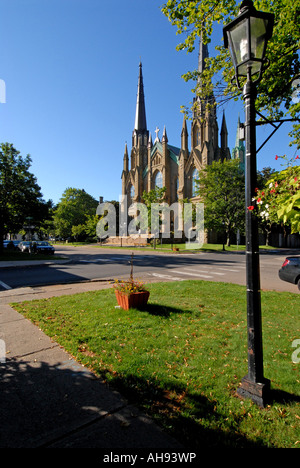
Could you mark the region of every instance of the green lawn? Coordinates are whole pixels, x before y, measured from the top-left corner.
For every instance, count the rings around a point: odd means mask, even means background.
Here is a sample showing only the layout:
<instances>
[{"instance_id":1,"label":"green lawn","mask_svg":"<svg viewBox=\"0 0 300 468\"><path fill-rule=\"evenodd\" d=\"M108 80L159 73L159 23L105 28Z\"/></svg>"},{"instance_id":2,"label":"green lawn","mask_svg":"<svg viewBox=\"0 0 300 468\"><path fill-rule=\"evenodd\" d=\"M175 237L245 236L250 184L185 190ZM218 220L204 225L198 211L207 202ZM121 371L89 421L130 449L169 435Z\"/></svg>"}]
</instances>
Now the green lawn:
<instances>
[{"instance_id":1,"label":"green lawn","mask_svg":"<svg viewBox=\"0 0 300 468\"><path fill-rule=\"evenodd\" d=\"M191 249L187 249L186 243L179 243L175 244L165 243L161 244L159 240L157 240L155 250L153 245L141 246L136 246L124 245L121 248L120 245L109 245L97 243L72 242L67 243L63 242L55 242L53 246L57 245L72 246L72 247L88 245L90 247L95 247L101 249L123 249L146 250L153 251L157 250L162 251L171 251L175 248L178 248L180 252L198 251L223 251L223 244L203 244L200 249L197 248L193 249L194 246L192 242L190 248ZM245 245L239 245L233 244L230 246L224 246L225 251L245 251ZM275 247L263 245L259 249L266 250L272 250L276 249Z\"/></svg>"},{"instance_id":2,"label":"green lawn","mask_svg":"<svg viewBox=\"0 0 300 468\"><path fill-rule=\"evenodd\" d=\"M187 249L187 247L185 243L179 244L163 244L157 243L156 248L158 250L171 250L175 247L179 249L179 251L186 251L193 250L194 246L192 242L190 245L191 249ZM201 248L199 249L196 248L195 251L199 250L202 251L223 251L223 245L221 244L203 244ZM245 245L240 245L232 244L231 246L227 246L227 245L224 246L224 250L228 252L231 251L245 251ZM270 246L260 246L260 249L264 249L271 250L275 248L271 246ZM153 249L153 245L149 248Z\"/></svg>"},{"instance_id":3,"label":"green lawn","mask_svg":"<svg viewBox=\"0 0 300 468\"><path fill-rule=\"evenodd\" d=\"M247 373L247 341L245 288L237 285L198 281L179 282L151 284L149 303L145 311L118 309L113 289L14 304L15 308L31 320L82 363L123 393L129 400L138 405L169 432L188 447L199 448L205 447L254 448L266 447L285 448L300 448L300 363L293 363L292 355L295 350L292 346L293 341L300 338L299 295L290 293L262 292L262 301L265 376L271 380L272 400L265 409L261 409L248 400L242 401L236 395L236 390L242 377Z\"/></svg>"}]
</instances>

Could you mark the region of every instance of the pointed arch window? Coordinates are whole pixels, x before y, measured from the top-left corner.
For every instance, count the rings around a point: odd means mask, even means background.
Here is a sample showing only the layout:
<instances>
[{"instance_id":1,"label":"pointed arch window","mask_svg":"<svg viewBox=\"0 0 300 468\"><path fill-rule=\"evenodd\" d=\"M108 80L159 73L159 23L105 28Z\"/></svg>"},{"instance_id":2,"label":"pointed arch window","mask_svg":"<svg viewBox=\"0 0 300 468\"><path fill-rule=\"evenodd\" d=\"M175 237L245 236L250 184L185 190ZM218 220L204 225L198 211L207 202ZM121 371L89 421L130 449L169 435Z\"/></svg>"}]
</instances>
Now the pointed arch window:
<instances>
[{"instance_id":1,"label":"pointed arch window","mask_svg":"<svg viewBox=\"0 0 300 468\"><path fill-rule=\"evenodd\" d=\"M198 182L199 176L199 172L196 168L193 170L192 177L192 197L195 197L197 195L198 185L197 180Z\"/></svg>"},{"instance_id":2,"label":"pointed arch window","mask_svg":"<svg viewBox=\"0 0 300 468\"><path fill-rule=\"evenodd\" d=\"M193 137L193 141L194 147L200 146L202 141L202 129L197 123L194 128Z\"/></svg>"},{"instance_id":3,"label":"pointed arch window","mask_svg":"<svg viewBox=\"0 0 300 468\"><path fill-rule=\"evenodd\" d=\"M179 181L178 177L176 177L175 182L175 201L178 201L178 193L179 185Z\"/></svg>"},{"instance_id":4,"label":"pointed arch window","mask_svg":"<svg viewBox=\"0 0 300 468\"><path fill-rule=\"evenodd\" d=\"M130 198L133 200L135 193L134 187L135 186L131 185L130 190Z\"/></svg>"},{"instance_id":5,"label":"pointed arch window","mask_svg":"<svg viewBox=\"0 0 300 468\"><path fill-rule=\"evenodd\" d=\"M159 171L158 171L155 177L155 187L162 188L163 186L163 180L162 173Z\"/></svg>"}]
</instances>

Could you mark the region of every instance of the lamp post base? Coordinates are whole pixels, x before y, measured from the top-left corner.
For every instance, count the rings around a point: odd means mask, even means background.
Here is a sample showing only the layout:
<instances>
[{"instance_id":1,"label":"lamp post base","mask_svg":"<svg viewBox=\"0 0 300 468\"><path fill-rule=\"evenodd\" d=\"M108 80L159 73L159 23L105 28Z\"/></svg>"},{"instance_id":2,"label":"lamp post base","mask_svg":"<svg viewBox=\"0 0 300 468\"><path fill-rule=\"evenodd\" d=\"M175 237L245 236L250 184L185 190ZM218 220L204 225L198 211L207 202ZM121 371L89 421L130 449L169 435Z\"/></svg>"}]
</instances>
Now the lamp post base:
<instances>
[{"instance_id":1,"label":"lamp post base","mask_svg":"<svg viewBox=\"0 0 300 468\"><path fill-rule=\"evenodd\" d=\"M264 408L269 401L270 395L270 380L263 378L263 382L254 382L249 379L248 375L241 379L241 384L237 391L238 396L244 399L250 399L260 407Z\"/></svg>"}]
</instances>

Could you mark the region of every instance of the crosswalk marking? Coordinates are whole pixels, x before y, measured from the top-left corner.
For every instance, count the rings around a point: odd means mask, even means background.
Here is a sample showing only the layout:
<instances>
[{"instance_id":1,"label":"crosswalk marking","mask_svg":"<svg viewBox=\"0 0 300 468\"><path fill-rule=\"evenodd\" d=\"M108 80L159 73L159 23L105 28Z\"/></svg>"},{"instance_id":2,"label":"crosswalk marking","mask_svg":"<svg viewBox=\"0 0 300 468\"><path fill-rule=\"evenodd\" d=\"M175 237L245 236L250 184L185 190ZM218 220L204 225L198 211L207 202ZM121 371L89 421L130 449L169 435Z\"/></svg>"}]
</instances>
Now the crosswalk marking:
<instances>
[{"instance_id":1,"label":"crosswalk marking","mask_svg":"<svg viewBox=\"0 0 300 468\"><path fill-rule=\"evenodd\" d=\"M221 273L213 271L214 272L205 271L189 268L185 268L185 270L190 271L201 273L207 274L208 273L212 273L210 274L221 276L225 276L225 273Z\"/></svg>"},{"instance_id":2,"label":"crosswalk marking","mask_svg":"<svg viewBox=\"0 0 300 468\"><path fill-rule=\"evenodd\" d=\"M220 266L216 265L209 265L207 269L205 265L200 264L198 269L196 264L194 268L184 267L180 269L174 269L174 274L150 273L150 275L167 280L176 281L184 281L185 278L182 278L182 276L190 276L195 278L199 277L208 280L224 276L229 272L240 273L244 270L245 265L232 265L232 263L221 262ZM103 262L104 264L110 262L114 263L122 260L125 262L129 260L129 256L124 257L100 258L92 258L89 260L80 260L80 262L91 263L98 263ZM163 267L168 269L174 268L174 264L167 264ZM139 256L139 261L143 256Z\"/></svg>"},{"instance_id":3,"label":"crosswalk marking","mask_svg":"<svg viewBox=\"0 0 300 468\"><path fill-rule=\"evenodd\" d=\"M240 270L238 270L226 268L216 267L220 270L225 271L229 272L228 271L232 272L236 272L240 273Z\"/></svg>"},{"instance_id":4,"label":"crosswalk marking","mask_svg":"<svg viewBox=\"0 0 300 468\"><path fill-rule=\"evenodd\" d=\"M83 259L85 260L79 260L80 262L87 263L91 263L106 262L112 262L115 260L109 259L95 259L87 260Z\"/></svg>"},{"instance_id":5,"label":"crosswalk marking","mask_svg":"<svg viewBox=\"0 0 300 468\"><path fill-rule=\"evenodd\" d=\"M0 280L0 287L1 285L4 289L8 290L12 289L10 286Z\"/></svg>"},{"instance_id":6,"label":"crosswalk marking","mask_svg":"<svg viewBox=\"0 0 300 468\"><path fill-rule=\"evenodd\" d=\"M176 277L162 274L155 273L151 273L151 275L156 277L170 279L176 281L183 281L183 279L181 278Z\"/></svg>"},{"instance_id":7,"label":"crosswalk marking","mask_svg":"<svg viewBox=\"0 0 300 468\"><path fill-rule=\"evenodd\" d=\"M187 275L193 276L197 276L202 277L207 279L212 278L214 277L212 276L200 273L192 273L180 270L179 272L177 269L177 273Z\"/></svg>"},{"instance_id":8,"label":"crosswalk marking","mask_svg":"<svg viewBox=\"0 0 300 468\"><path fill-rule=\"evenodd\" d=\"M86 263L90 263L107 262L115 262L121 260L125 262L130 260L130 258L129 256L125 257L126 256L122 257L104 258L100 258L84 259L80 259L79 262ZM139 257L135 257L135 260L145 258L144 256L137 256Z\"/></svg>"},{"instance_id":9,"label":"crosswalk marking","mask_svg":"<svg viewBox=\"0 0 300 468\"><path fill-rule=\"evenodd\" d=\"M242 273L244 268L238 265L234 268L241 268L239 269L234 269L230 268L222 263L225 267L220 267L214 266L211 268L201 268L203 269L185 267L180 269L174 269L174 274L178 276L171 276L166 274L153 273L149 273L153 276L159 277L163 279L170 279L174 281L179 280L184 281L184 277L183 279L182 276L190 276L195 278L199 277L208 280L221 277L226 277L226 272L229 273L229 272ZM222 271L216 271L216 269L220 270ZM182 278L178 277L179 274Z\"/></svg>"}]
</instances>

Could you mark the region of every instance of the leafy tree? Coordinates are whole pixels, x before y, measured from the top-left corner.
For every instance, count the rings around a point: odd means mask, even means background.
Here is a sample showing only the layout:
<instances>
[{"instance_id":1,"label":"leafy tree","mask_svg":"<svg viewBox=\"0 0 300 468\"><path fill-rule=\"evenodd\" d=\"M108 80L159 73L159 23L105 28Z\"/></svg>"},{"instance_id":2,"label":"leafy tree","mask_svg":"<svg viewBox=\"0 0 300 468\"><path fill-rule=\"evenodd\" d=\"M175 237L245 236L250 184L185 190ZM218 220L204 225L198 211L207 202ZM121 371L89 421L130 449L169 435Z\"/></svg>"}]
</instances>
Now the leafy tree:
<instances>
[{"instance_id":1,"label":"leafy tree","mask_svg":"<svg viewBox=\"0 0 300 468\"><path fill-rule=\"evenodd\" d=\"M224 162L219 161L207 166L200 171L198 183L199 187L197 191L201 198L204 204L204 222L205 228L213 230L220 233L226 232L227 244L229 246L233 234L239 230L244 233L245 223L245 184L244 175L240 168L239 160L234 160L224 160Z\"/></svg>"},{"instance_id":2,"label":"leafy tree","mask_svg":"<svg viewBox=\"0 0 300 468\"><path fill-rule=\"evenodd\" d=\"M266 116L275 119L286 117L299 119L300 109L300 101L297 97L296 87L299 82L300 70L299 50L300 46L300 33L299 22L300 10L299 1L289 0L254 0L254 4L257 9L267 12L272 12L275 16L273 35L268 44L267 54L270 64L258 86L257 110L266 112ZM188 53L194 50L196 40L201 36L205 44L209 43L216 25L224 25L231 21L237 16L241 2L233 0L204 0L200 1L192 0L168 0L163 6L162 11L177 28L177 33L186 37L177 47L178 50L186 49ZM201 76L201 87L196 85L196 93L209 96L214 86L215 97L220 102L233 98L237 99L241 94L233 79L234 71L229 52L221 43L220 37L220 45L216 47L216 55L206 59L206 68ZM290 144L297 144L300 148L300 124L294 124L294 130L289 134L293 139ZM193 79L197 82L200 73L196 70L188 72L183 76L185 80Z\"/></svg>"},{"instance_id":3,"label":"leafy tree","mask_svg":"<svg viewBox=\"0 0 300 468\"><path fill-rule=\"evenodd\" d=\"M13 145L8 143L2 143L0 153L0 240L2 240L4 235L10 232L18 232L23 226L26 221L26 218L30 218L32 223L38 229L49 216L50 202L45 202L42 198L41 190L34 175L29 170L31 163L30 154L23 158ZM3 247L2 242L0 242L0 252Z\"/></svg>"},{"instance_id":4,"label":"leafy tree","mask_svg":"<svg viewBox=\"0 0 300 468\"><path fill-rule=\"evenodd\" d=\"M71 188L67 188L64 192L60 200L54 213L54 222L56 234L64 238L72 237L72 228L75 226L84 225L86 221L86 216L95 214L98 203L94 198L82 189ZM76 236L78 236L79 228L76 232Z\"/></svg>"},{"instance_id":5,"label":"leafy tree","mask_svg":"<svg viewBox=\"0 0 300 468\"><path fill-rule=\"evenodd\" d=\"M112 201L106 202L114 206L115 210L116 220L115 219L116 227L116 234L118 237L119 233L119 224L120 210L120 206L119 202L115 200L110 200ZM99 222L99 217L98 220Z\"/></svg>"},{"instance_id":6,"label":"leafy tree","mask_svg":"<svg viewBox=\"0 0 300 468\"><path fill-rule=\"evenodd\" d=\"M96 239L97 237L96 233L97 225L99 220L99 216L95 214L91 215L87 215L86 217L86 221L84 225L84 234L90 238Z\"/></svg>"},{"instance_id":7,"label":"leafy tree","mask_svg":"<svg viewBox=\"0 0 300 468\"><path fill-rule=\"evenodd\" d=\"M265 185L266 181L268 181L271 176L276 172L275 169L274 169L269 166L262 169L262 170L257 172L257 184L258 188L262 189Z\"/></svg>"},{"instance_id":8,"label":"leafy tree","mask_svg":"<svg viewBox=\"0 0 300 468\"><path fill-rule=\"evenodd\" d=\"M257 172L257 190L264 190L264 188L266 184L271 177L276 171L272 167L268 166ZM258 219L259 229L265 234L266 240L266 245L269 245L271 233L272 233L273 223L268 216L259 216Z\"/></svg>"},{"instance_id":9,"label":"leafy tree","mask_svg":"<svg viewBox=\"0 0 300 468\"><path fill-rule=\"evenodd\" d=\"M158 188L160 187L154 187L156 188L152 189L148 192L144 191L142 197L143 203L146 205L147 209L147 215L148 217L147 222L148 228L152 229L151 228L151 216L153 209L152 204L156 204L154 205L157 206L157 204L162 204L164 201L165 197L166 187ZM161 225L161 221L162 213L158 213L159 215L159 222Z\"/></svg>"},{"instance_id":10,"label":"leafy tree","mask_svg":"<svg viewBox=\"0 0 300 468\"><path fill-rule=\"evenodd\" d=\"M75 240L76 241L77 241L81 240L86 237L85 226L84 224L78 224L80 225L76 225L72 226L71 233L73 238L74 236Z\"/></svg>"},{"instance_id":11,"label":"leafy tree","mask_svg":"<svg viewBox=\"0 0 300 468\"><path fill-rule=\"evenodd\" d=\"M110 236L119 236L120 210L120 203L114 200L99 203L96 211L96 215L88 216L86 221L85 228L86 234L96 240L100 240L100 242Z\"/></svg>"},{"instance_id":12,"label":"leafy tree","mask_svg":"<svg viewBox=\"0 0 300 468\"><path fill-rule=\"evenodd\" d=\"M294 161L288 161L286 156L276 156L276 159L281 158L287 162L287 168L280 172L274 173L265 183L263 189L257 189L257 195L255 203L247 209L256 210L259 217L270 224L282 224L286 226L290 226L292 233L300 233L300 166L294 165ZM298 155L295 160L300 160Z\"/></svg>"},{"instance_id":13,"label":"leafy tree","mask_svg":"<svg viewBox=\"0 0 300 468\"><path fill-rule=\"evenodd\" d=\"M43 204L43 208L44 214L41 219L41 222L36 224L36 231L38 235L39 238L43 238L51 236L53 236L55 232L53 220L54 206L53 202L51 199L49 200Z\"/></svg>"},{"instance_id":14,"label":"leafy tree","mask_svg":"<svg viewBox=\"0 0 300 468\"><path fill-rule=\"evenodd\" d=\"M84 231L86 235L87 236L92 239L97 240L98 236L97 235L97 226L100 220L106 218L108 211L107 213L106 209L103 215L93 214L95 215L88 215L86 216L86 220L84 226ZM116 228L116 235L119 235L119 202L118 202L114 200L109 202L105 202L105 203L113 205L115 209L115 214L116 218L114 222L115 222ZM103 226L103 231L107 231L108 226Z\"/></svg>"}]
</instances>

